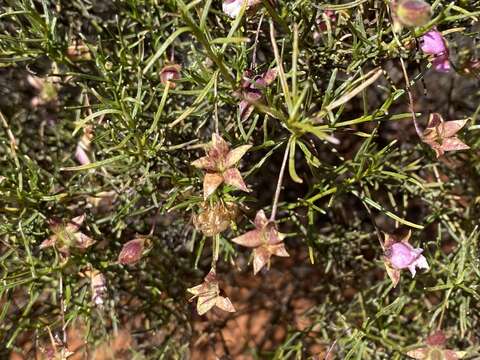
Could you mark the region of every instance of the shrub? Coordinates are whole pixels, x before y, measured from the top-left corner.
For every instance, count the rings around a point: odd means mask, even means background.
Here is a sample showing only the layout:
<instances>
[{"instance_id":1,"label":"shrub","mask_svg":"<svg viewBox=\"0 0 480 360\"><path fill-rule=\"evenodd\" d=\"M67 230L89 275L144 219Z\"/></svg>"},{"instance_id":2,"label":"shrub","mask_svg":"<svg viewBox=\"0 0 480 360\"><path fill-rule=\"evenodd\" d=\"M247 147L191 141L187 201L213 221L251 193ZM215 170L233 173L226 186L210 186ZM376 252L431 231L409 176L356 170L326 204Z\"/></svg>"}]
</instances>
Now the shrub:
<instances>
[{"instance_id":1,"label":"shrub","mask_svg":"<svg viewBox=\"0 0 480 360\"><path fill-rule=\"evenodd\" d=\"M0 227L1 244L0 335L2 357L21 358L231 358L400 359L475 358L479 356L479 328L478 179L480 168L477 118L479 112L478 1L369 0L320 2L308 0L142 1L92 1L8 0L1 6L0 41L1 58Z\"/></svg>"}]
</instances>

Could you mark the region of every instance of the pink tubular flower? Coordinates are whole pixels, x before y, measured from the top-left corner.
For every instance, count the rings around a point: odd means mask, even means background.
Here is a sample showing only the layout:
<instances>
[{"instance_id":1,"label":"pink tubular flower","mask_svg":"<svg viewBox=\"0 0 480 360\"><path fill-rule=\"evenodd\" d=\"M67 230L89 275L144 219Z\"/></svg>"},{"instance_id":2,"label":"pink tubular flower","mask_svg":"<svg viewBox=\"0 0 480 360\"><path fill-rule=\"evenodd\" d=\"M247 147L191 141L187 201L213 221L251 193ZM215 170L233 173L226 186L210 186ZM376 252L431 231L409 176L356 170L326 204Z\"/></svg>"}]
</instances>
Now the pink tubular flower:
<instances>
[{"instance_id":1,"label":"pink tubular flower","mask_svg":"<svg viewBox=\"0 0 480 360\"><path fill-rule=\"evenodd\" d=\"M399 242L392 245L389 250L390 262L393 267L397 269L404 269L408 268L412 275L412 278L416 273L416 267L423 269L428 269L428 265L424 256L422 255L423 249L419 248L413 248L410 244L406 243Z\"/></svg>"},{"instance_id":2,"label":"pink tubular flower","mask_svg":"<svg viewBox=\"0 0 480 360\"><path fill-rule=\"evenodd\" d=\"M451 67L449 59L449 52L446 40L438 30L432 29L422 36L421 43L421 47L422 51L432 57L432 64L435 70L442 72L448 72Z\"/></svg>"},{"instance_id":3,"label":"pink tubular flower","mask_svg":"<svg viewBox=\"0 0 480 360\"><path fill-rule=\"evenodd\" d=\"M385 240L383 245L384 251L384 263L388 274L395 288L400 279L400 270L404 269L408 269L414 278L416 272L416 268L429 270L429 267L425 257L422 255L423 249L419 248L415 248L409 244L409 240L411 233L410 230L405 236L401 237L391 234L385 234Z\"/></svg>"}]
</instances>

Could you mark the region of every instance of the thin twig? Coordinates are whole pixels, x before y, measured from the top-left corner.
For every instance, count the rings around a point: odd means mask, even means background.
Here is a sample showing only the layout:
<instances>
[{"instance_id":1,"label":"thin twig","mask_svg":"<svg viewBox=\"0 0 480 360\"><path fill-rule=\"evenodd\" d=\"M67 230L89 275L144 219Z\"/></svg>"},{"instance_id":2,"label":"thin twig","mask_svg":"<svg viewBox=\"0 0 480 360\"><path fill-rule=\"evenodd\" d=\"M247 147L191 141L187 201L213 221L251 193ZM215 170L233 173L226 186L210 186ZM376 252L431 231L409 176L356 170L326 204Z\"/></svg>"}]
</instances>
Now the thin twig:
<instances>
[{"instance_id":1,"label":"thin twig","mask_svg":"<svg viewBox=\"0 0 480 360\"><path fill-rule=\"evenodd\" d=\"M365 208L366 208L367 212L368 213L373 226L374 226L376 233L378 239L381 246L383 250L385 250L384 248L383 237L380 230L377 225L373 215L370 209L367 204L363 201L361 201Z\"/></svg>"},{"instance_id":2,"label":"thin twig","mask_svg":"<svg viewBox=\"0 0 480 360\"><path fill-rule=\"evenodd\" d=\"M287 143L281 167L279 174L275 193L273 202L271 215L270 217L270 221L275 221L278 206L278 202L281 190L286 164L288 157L290 145Z\"/></svg>"},{"instance_id":3,"label":"thin twig","mask_svg":"<svg viewBox=\"0 0 480 360\"><path fill-rule=\"evenodd\" d=\"M412 117L417 134L421 139L423 136L423 132L418 123L415 112L414 105L414 99L411 90L410 82L403 58L400 57L400 60L403 73L406 85L406 89L409 99L409 109L412 115Z\"/></svg>"},{"instance_id":4,"label":"thin twig","mask_svg":"<svg viewBox=\"0 0 480 360\"><path fill-rule=\"evenodd\" d=\"M255 69L256 67L256 58L257 48L259 37L259 35L260 31L264 16L264 14L262 14L260 19L259 22L256 32L254 43L252 58L251 69Z\"/></svg>"},{"instance_id":5,"label":"thin twig","mask_svg":"<svg viewBox=\"0 0 480 360\"><path fill-rule=\"evenodd\" d=\"M65 306L63 294L63 277L62 272L60 272L59 277L59 287L60 307L61 312L62 330L62 342L64 346L67 344L67 336L65 318ZM63 353L63 348L62 351Z\"/></svg>"}]
</instances>

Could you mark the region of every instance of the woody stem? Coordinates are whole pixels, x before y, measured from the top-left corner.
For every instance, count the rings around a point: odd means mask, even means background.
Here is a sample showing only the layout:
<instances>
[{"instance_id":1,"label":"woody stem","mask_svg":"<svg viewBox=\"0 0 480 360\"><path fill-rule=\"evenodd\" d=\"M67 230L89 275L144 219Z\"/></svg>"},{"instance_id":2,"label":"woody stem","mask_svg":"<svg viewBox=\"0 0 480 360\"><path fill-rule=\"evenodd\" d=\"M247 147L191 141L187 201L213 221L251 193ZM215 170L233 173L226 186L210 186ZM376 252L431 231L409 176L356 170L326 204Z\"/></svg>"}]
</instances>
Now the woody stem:
<instances>
[{"instance_id":1,"label":"woody stem","mask_svg":"<svg viewBox=\"0 0 480 360\"><path fill-rule=\"evenodd\" d=\"M276 214L278 206L278 202L280 194L285 170L290 146L287 144L284 155L278 179L272 207L272 213L271 211L270 221L275 221Z\"/></svg>"},{"instance_id":2,"label":"woody stem","mask_svg":"<svg viewBox=\"0 0 480 360\"><path fill-rule=\"evenodd\" d=\"M212 246L213 248L212 265L212 269L216 270L216 265L218 261L219 255L219 250L220 236L221 235L217 234L215 235L214 235L212 240L213 242Z\"/></svg>"}]
</instances>

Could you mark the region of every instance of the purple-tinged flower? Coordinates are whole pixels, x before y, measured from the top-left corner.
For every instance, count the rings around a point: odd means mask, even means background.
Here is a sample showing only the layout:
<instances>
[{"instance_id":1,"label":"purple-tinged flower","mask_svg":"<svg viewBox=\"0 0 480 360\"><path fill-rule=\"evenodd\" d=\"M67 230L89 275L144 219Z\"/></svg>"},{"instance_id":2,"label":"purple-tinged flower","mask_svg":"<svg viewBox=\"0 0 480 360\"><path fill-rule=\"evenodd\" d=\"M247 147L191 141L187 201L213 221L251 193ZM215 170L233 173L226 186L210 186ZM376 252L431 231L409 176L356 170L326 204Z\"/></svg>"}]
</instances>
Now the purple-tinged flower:
<instances>
[{"instance_id":1,"label":"purple-tinged flower","mask_svg":"<svg viewBox=\"0 0 480 360\"><path fill-rule=\"evenodd\" d=\"M463 358L467 353L463 351L457 351L445 349L445 344L447 339L443 331L439 330L428 336L425 342L425 346L414 350L408 351L407 354L409 357L420 360L435 360L439 359L448 360L457 360Z\"/></svg>"},{"instance_id":2,"label":"purple-tinged flower","mask_svg":"<svg viewBox=\"0 0 480 360\"><path fill-rule=\"evenodd\" d=\"M430 55L432 64L435 70L442 72L448 72L451 68L449 57L449 52L446 40L441 33L437 29L432 29L422 36L421 41L421 48L424 53Z\"/></svg>"},{"instance_id":3,"label":"purple-tinged flower","mask_svg":"<svg viewBox=\"0 0 480 360\"><path fill-rule=\"evenodd\" d=\"M408 243L411 234L410 230L405 236L401 237L391 234L385 234L385 240L383 245L384 251L384 262L388 275L392 281L394 288L397 285L400 279L400 270L404 269L408 269L414 278L416 272L416 268L423 269L429 269L429 267L425 257L422 255L423 249L419 248L415 248Z\"/></svg>"},{"instance_id":4,"label":"purple-tinged flower","mask_svg":"<svg viewBox=\"0 0 480 360\"><path fill-rule=\"evenodd\" d=\"M90 158L88 154L91 150L91 141L93 137L93 130L92 126L88 126L84 128L84 132L77 145L75 152L75 159L82 165L90 164L91 162Z\"/></svg>"},{"instance_id":5,"label":"purple-tinged flower","mask_svg":"<svg viewBox=\"0 0 480 360\"><path fill-rule=\"evenodd\" d=\"M324 10L322 20L319 19L317 23L320 31L323 32L327 30L327 22L331 23L331 24L336 22L337 20L337 15L335 11L331 10Z\"/></svg>"},{"instance_id":6,"label":"purple-tinged flower","mask_svg":"<svg viewBox=\"0 0 480 360\"><path fill-rule=\"evenodd\" d=\"M392 267L399 269L404 269L408 268L412 275L412 278L416 273L416 267L423 269L428 269L428 265L424 256L422 255L423 249L419 248L413 248L410 244L406 243L399 242L392 245L389 250L390 260Z\"/></svg>"}]
</instances>

